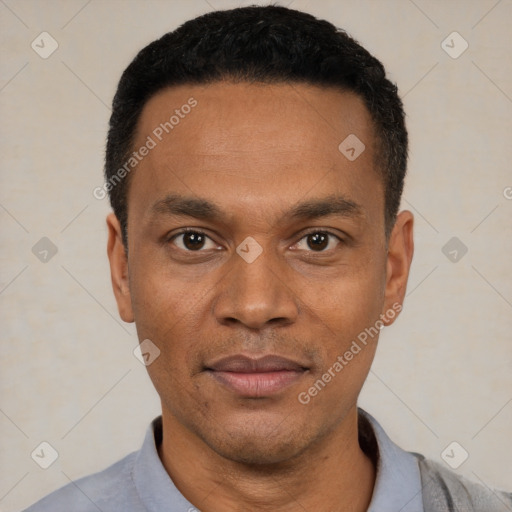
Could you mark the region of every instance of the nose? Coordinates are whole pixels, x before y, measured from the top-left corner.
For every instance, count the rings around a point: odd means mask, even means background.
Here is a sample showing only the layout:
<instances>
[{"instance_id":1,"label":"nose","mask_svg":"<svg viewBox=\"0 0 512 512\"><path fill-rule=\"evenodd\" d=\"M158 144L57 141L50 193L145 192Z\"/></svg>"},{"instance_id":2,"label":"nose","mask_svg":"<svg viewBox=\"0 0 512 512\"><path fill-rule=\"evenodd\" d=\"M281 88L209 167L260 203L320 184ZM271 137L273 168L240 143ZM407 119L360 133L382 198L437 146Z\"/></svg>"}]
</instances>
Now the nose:
<instances>
[{"instance_id":1,"label":"nose","mask_svg":"<svg viewBox=\"0 0 512 512\"><path fill-rule=\"evenodd\" d=\"M275 326L292 324L296 321L300 310L300 305L299 297L294 293L289 274L290 270L283 261L279 261L279 257L270 250L263 249L262 253L253 262L248 262L236 253L232 256L232 267L220 284L213 308L217 321L223 325L243 325L252 330L260 330L271 324Z\"/></svg>"}]
</instances>

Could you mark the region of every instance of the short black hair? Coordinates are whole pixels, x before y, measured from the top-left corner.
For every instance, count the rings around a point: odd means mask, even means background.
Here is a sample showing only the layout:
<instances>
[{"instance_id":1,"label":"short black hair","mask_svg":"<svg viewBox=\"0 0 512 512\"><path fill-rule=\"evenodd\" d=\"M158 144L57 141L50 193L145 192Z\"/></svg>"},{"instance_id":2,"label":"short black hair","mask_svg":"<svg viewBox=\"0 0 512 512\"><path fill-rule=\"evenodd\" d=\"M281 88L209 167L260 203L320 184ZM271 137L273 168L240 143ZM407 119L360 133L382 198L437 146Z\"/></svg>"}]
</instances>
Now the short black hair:
<instances>
[{"instance_id":1,"label":"short black hair","mask_svg":"<svg viewBox=\"0 0 512 512\"><path fill-rule=\"evenodd\" d=\"M385 211L386 237L391 232L400 204L407 164L408 140L402 102L398 95L396 85L387 79L383 64L343 30L326 21L303 12L274 5L254 6L210 12L188 21L175 30L154 41L140 51L123 73L114 98L106 147L105 176L112 208L120 223L124 244L127 251L127 197L131 174L119 173L131 155L138 121L142 111L149 99L164 88L186 84L205 84L223 81L273 83L299 83L350 91L362 98L374 123L377 147L375 164L383 179L385 191Z\"/></svg>"}]
</instances>

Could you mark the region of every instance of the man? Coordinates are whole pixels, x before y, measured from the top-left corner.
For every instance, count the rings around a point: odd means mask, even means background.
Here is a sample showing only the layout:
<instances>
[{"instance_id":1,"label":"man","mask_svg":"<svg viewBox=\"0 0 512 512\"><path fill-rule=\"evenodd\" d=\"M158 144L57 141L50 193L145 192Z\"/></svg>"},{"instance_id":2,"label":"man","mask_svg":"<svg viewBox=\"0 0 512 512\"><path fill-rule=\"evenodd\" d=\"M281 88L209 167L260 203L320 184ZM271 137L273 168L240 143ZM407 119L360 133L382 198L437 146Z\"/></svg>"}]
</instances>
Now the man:
<instances>
[{"instance_id":1,"label":"man","mask_svg":"<svg viewBox=\"0 0 512 512\"><path fill-rule=\"evenodd\" d=\"M383 65L344 32L309 15L282 7L268 6L213 12L188 22L143 49L124 72L115 95L107 146L105 191L109 192L114 213L108 215L108 249L113 287L122 320L135 323L150 376L161 399L162 415L152 422L142 448L102 472L74 482L38 502L28 511L274 511L356 512L505 511L512 507L512 494L492 491L463 479L418 454L404 452L390 440L374 418L357 407L357 399L371 365L381 328L394 322L402 307L413 251L413 216L408 210L398 213L407 160L407 138L403 109L395 86L386 79Z\"/></svg>"}]
</instances>

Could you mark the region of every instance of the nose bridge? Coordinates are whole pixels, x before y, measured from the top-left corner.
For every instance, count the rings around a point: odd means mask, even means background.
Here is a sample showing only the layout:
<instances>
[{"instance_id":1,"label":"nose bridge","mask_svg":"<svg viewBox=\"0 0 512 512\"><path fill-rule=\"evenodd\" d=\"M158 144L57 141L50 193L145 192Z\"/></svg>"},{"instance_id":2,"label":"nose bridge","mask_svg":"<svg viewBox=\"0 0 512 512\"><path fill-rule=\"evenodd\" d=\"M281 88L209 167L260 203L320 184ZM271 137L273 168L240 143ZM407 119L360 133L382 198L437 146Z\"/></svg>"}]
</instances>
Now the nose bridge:
<instances>
[{"instance_id":1,"label":"nose bridge","mask_svg":"<svg viewBox=\"0 0 512 512\"><path fill-rule=\"evenodd\" d=\"M264 248L253 239L247 239L239 245L230 262L233 266L220 290L214 306L214 313L220 323L241 323L252 329L263 328L267 323L280 321L284 325L295 321L299 311L297 298L291 289L286 283L286 272L284 262L279 261L279 255L269 247Z\"/></svg>"}]
</instances>

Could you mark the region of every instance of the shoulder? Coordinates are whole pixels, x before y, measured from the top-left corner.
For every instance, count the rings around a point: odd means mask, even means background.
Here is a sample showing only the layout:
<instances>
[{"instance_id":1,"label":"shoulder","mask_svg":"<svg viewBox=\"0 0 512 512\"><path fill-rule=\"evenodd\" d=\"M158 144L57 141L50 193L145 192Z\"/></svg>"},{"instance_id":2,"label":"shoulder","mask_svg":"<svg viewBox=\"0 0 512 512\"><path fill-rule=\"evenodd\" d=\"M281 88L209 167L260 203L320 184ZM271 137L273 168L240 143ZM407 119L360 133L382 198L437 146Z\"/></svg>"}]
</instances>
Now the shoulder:
<instances>
[{"instance_id":1,"label":"shoulder","mask_svg":"<svg viewBox=\"0 0 512 512\"><path fill-rule=\"evenodd\" d=\"M76 512L95 512L99 510L106 512L122 510L128 512L144 510L139 500L131 475L133 464L138 452L133 452L104 470L73 481L48 495L29 507L23 512L68 512L72 510Z\"/></svg>"},{"instance_id":2,"label":"shoulder","mask_svg":"<svg viewBox=\"0 0 512 512\"><path fill-rule=\"evenodd\" d=\"M418 454L414 454L418 459L422 483L424 508L425 512L449 512L455 510L497 512L506 512L512 509L512 493L490 489L484 485L469 480L449 470L441 465Z\"/></svg>"}]
</instances>

